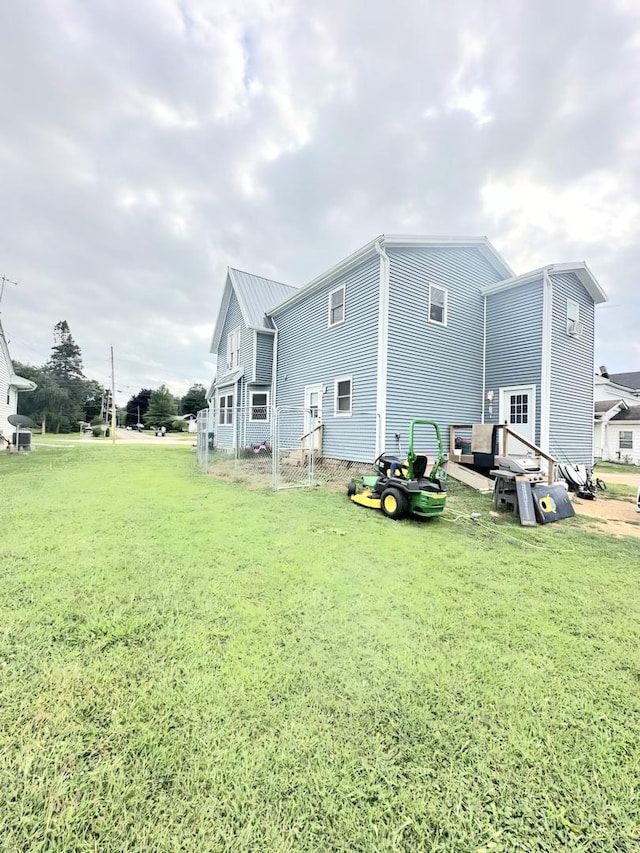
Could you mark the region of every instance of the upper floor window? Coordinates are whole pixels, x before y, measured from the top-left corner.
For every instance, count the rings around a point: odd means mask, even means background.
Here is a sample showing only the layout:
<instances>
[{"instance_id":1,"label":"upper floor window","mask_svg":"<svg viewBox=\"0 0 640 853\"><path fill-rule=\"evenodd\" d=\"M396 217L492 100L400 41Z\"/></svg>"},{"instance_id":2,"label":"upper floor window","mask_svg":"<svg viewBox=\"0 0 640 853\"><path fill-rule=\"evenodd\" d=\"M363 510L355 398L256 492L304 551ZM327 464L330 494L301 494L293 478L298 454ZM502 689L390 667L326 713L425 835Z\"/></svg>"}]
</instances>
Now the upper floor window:
<instances>
[{"instance_id":1,"label":"upper floor window","mask_svg":"<svg viewBox=\"0 0 640 853\"><path fill-rule=\"evenodd\" d=\"M631 430L625 431L619 431L619 449L626 449L630 450L633 449L633 433Z\"/></svg>"},{"instance_id":2,"label":"upper floor window","mask_svg":"<svg viewBox=\"0 0 640 853\"><path fill-rule=\"evenodd\" d=\"M251 392L250 420L253 422L262 421L268 421L268 404L269 396L268 392Z\"/></svg>"},{"instance_id":3,"label":"upper floor window","mask_svg":"<svg viewBox=\"0 0 640 853\"><path fill-rule=\"evenodd\" d=\"M227 337L227 352L226 365L227 369L232 369L239 366L240 358L240 343L241 331L239 327L238 328L229 333Z\"/></svg>"},{"instance_id":4,"label":"upper floor window","mask_svg":"<svg viewBox=\"0 0 640 853\"><path fill-rule=\"evenodd\" d=\"M329 297L329 312L328 323L329 327L342 323L345 319L345 298L346 290L344 284L330 292Z\"/></svg>"},{"instance_id":5,"label":"upper floor window","mask_svg":"<svg viewBox=\"0 0 640 853\"><path fill-rule=\"evenodd\" d=\"M580 318L579 303L572 299L567 299L567 313L566 317L567 329L567 334L571 335L578 336L582 333L582 327L580 323Z\"/></svg>"},{"instance_id":6,"label":"upper floor window","mask_svg":"<svg viewBox=\"0 0 640 853\"><path fill-rule=\"evenodd\" d=\"M429 284L429 296L428 317L429 321L435 323L443 325L447 325L447 290L435 285Z\"/></svg>"},{"instance_id":7,"label":"upper floor window","mask_svg":"<svg viewBox=\"0 0 640 853\"><path fill-rule=\"evenodd\" d=\"M340 377L335 380L335 389L334 412L335 416L350 416L352 413L352 377Z\"/></svg>"}]
</instances>

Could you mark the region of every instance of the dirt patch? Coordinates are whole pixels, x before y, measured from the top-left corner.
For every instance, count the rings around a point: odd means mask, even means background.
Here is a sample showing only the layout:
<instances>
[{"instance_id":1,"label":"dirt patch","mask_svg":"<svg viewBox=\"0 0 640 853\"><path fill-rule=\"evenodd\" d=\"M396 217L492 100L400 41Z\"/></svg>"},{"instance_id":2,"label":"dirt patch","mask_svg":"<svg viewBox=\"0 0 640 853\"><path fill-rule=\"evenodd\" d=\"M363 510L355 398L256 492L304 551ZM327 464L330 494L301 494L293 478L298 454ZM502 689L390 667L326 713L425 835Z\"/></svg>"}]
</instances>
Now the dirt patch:
<instances>
[{"instance_id":1,"label":"dirt patch","mask_svg":"<svg viewBox=\"0 0 640 853\"><path fill-rule=\"evenodd\" d=\"M629 472L621 473L604 471L600 473L596 470L595 477L599 477L605 484L608 482L628 485L637 488L640 486L640 473L637 474Z\"/></svg>"},{"instance_id":2,"label":"dirt patch","mask_svg":"<svg viewBox=\"0 0 640 853\"><path fill-rule=\"evenodd\" d=\"M596 531L609 535L628 536L640 537L640 513L636 512L635 504L627 501L601 499L594 501L586 501L575 498L574 507L577 514L587 516L597 522Z\"/></svg>"}]
</instances>

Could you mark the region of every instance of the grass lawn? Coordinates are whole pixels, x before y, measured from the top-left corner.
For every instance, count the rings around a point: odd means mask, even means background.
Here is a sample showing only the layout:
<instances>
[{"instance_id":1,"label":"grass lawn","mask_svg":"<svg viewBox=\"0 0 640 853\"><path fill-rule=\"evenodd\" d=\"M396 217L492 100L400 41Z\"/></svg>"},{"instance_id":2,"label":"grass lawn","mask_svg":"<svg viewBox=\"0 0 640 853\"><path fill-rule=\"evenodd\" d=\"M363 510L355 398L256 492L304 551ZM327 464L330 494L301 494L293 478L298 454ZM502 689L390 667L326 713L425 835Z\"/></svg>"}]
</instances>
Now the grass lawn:
<instances>
[{"instance_id":1,"label":"grass lawn","mask_svg":"<svg viewBox=\"0 0 640 853\"><path fill-rule=\"evenodd\" d=\"M529 530L488 515L489 501L458 488L445 517L430 522L391 522L331 491L260 492L199 475L190 447L118 446L41 448L28 456L0 456L0 792L0 849L8 851L377 851L638 851L640 847L640 641L639 541L596 536L584 519ZM472 508L484 512L479 525L467 519Z\"/></svg>"}]
</instances>

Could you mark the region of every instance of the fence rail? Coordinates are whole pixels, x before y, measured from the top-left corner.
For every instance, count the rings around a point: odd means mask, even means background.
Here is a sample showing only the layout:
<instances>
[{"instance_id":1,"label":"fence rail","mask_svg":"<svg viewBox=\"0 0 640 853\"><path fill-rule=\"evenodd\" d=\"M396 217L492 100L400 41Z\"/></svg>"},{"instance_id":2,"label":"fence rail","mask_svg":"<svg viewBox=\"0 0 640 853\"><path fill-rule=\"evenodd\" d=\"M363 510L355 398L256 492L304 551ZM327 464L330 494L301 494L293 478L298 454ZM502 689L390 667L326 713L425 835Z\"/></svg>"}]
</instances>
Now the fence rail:
<instances>
[{"instance_id":1,"label":"fence rail","mask_svg":"<svg viewBox=\"0 0 640 853\"><path fill-rule=\"evenodd\" d=\"M276 490L327 485L343 486L350 478L370 470L374 454L378 422L376 412L354 412L350 418L322 419L316 409L281 407L239 407L225 410L221 415L209 409L201 410L197 417L197 462L200 469L207 474L245 483L250 486L272 488Z\"/></svg>"}]
</instances>

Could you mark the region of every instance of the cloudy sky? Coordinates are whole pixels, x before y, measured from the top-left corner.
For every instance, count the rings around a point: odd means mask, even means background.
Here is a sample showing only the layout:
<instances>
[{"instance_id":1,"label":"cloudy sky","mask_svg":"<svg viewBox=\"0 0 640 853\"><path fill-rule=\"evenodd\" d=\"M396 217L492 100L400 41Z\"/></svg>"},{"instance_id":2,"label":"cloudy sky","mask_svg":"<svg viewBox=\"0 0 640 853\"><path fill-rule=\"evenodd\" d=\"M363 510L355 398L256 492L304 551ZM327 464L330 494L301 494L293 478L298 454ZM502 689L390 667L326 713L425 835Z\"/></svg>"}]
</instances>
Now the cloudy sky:
<instances>
[{"instance_id":1,"label":"cloudy sky","mask_svg":"<svg viewBox=\"0 0 640 853\"><path fill-rule=\"evenodd\" d=\"M228 264L299 286L380 233L486 234L517 272L552 262L586 260L611 299L598 313L596 358L613 372L640 368L640 4L635 0L397 0L326 0L316 4L294 0L8 0L2 4L0 35L0 273L20 283L6 286L1 312L14 359L40 364L48 358L53 324L66 318L83 353L87 376L106 382L109 372L109 346L114 344L119 398L164 381L177 393L214 375L208 347Z\"/></svg>"}]
</instances>

